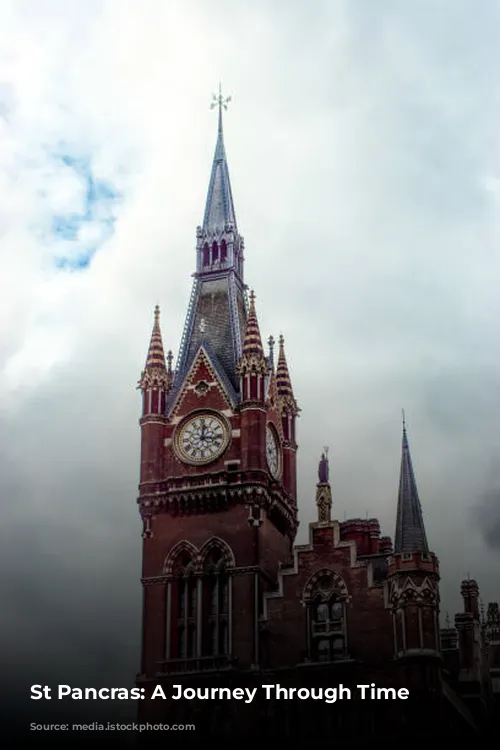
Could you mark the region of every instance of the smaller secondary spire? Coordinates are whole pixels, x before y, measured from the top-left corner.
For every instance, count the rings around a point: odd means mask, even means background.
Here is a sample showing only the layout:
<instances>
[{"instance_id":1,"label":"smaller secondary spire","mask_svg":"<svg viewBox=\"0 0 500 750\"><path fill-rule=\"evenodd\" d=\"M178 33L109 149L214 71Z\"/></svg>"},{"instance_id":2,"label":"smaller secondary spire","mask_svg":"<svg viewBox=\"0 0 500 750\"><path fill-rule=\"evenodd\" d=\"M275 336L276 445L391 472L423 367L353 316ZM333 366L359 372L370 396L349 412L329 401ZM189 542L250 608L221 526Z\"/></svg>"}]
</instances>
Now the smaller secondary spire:
<instances>
[{"instance_id":1,"label":"smaller secondary spire","mask_svg":"<svg viewBox=\"0 0 500 750\"><path fill-rule=\"evenodd\" d=\"M142 390L155 386L168 389L171 381L171 374L172 352L168 352L169 371L167 371L165 356L160 325L160 307L156 305L154 311L154 321L145 367L141 375L139 386Z\"/></svg>"},{"instance_id":2,"label":"smaller secondary spire","mask_svg":"<svg viewBox=\"0 0 500 750\"><path fill-rule=\"evenodd\" d=\"M243 354L256 354L264 356L264 352L262 344L261 336L256 314L255 303L255 294L252 289L249 296L249 307L246 330L242 350Z\"/></svg>"},{"instance_id":3,"label":"smaller secondary spire","mask_svg":"<svg viewBox=\"0 0 500 750\"><path fill-rule=\"evenodd\" d=\"M405 415L403 410L403 424L402 451L396 527L394 551L398 553L409 552L421 552L425 553L429 551L424 524L421 505L418 493L407 434Z\"/></svg>"},{"instance_id":4,"label":"smaller secondary spire","mask_svg":"<svg viewBox=\"0 0 500 750\"><path fill-rule=\"evenodd\" d=\"M247 322L242 349L242 355L238 367L238 375L246 374L253 372L263 375L267 374L268 365L265 358L255 306L255 295L253 289L249 296L249 308Z\"/></svg>"},{"instance_id":5,"label":"smaller secondary spire","mask_svg":"<svg viewBox=\"0 0 500 750\"><path fill-rule=\"evenodd\" d=\"M287 362L284 349L284 338L282 333L279 338L279 351L277 367L277 378L276 378L278 394L281 400L282 406L284 410L296 415L299 411L294 395L292 386Z\"/></svg>"},{"instance_id":6,"label":"smaller secondary spire","mask_svg":"<svg viewBox=\"0 0 500 750\"><path fill-rule=\"evenodd\" d=\"M154 311L154 321L150 344L146 364L146 368L159 368L166 369L165 364L165 357L160 326L160 309L158 305L156 305Z\"/></svg>"}]
</instances>

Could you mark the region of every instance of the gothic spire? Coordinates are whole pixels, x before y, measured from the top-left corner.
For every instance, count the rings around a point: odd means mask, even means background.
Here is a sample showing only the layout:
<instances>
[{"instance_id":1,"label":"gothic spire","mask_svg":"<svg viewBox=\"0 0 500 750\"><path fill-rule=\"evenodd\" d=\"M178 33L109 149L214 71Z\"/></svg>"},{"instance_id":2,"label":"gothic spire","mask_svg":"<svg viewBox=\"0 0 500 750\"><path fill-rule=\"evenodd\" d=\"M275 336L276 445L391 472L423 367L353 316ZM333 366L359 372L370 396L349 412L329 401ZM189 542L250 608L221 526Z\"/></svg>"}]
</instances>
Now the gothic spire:
<instances>
[{"instance_id":1,"label":"gothic spire","mask_svg":"<svg viewBox=\"0 0 500 750\"><path fill-rule=\"evenodd\" d=\"M402 452L399 489L394 551L398 553L411 552L421 552L425 553L429 552L421 507L411 457L406 428L405 418L403 412L403 423Z\"/></svg>"},{"instance_id":2,"label":"gothic spire","mask_svg":"<svg viewBox=\"0 0 500 750\"><path fill-rule=\"evenodd\" d=\"M236 232L237 227L233 200L223 136L222 109L226 109L231 97L223 98L220 84L218 97L214 95L211 107L218 107L218 128L217 139L207 197L202 230L207 231L223 230L228 226L232 226Z\"/></svg>"},{"instance_id":3,"label":"gothic spire","mask_svg":"<svg viewBox=\"0 0 500 750\"><path fill-rule=\"evenodd\" d=\"M278 394L280 398L283 410L296 415L299 411L294 395L284 349L284 337L280 334L279 341L279 352L277 366L277 386Z\"/></svg>"},{"instance_id":4,"label":"gothic spire","mask_svg":"<svg viewBox=\"0 0 500 750\"><path fill-rule=\"evenodd\" d=\"M147 357L145 367L141 375L141 379L138 386L143 390L156 385L163 388L168 389L171 381L171 374L172 353L168 351L168 371L167 369L160 325L160 309L157 304L154 311L154 322Z\"/></svg>"},{"instance_id":5,"label":"gothic spire","mask_svg":"<svg viewBox=\"0 0 500 750\"><path fill-rule=\"evenodd\" d=\"M267 375L268 367L264 353L259 326L256 313L255 304L255 295L252 289L250 294L248 315L242 350L242 355L238 367L238 375L247 374L251 372L257 372L263 376Z\"/></svg>"},{"instance_id":6,"label":"gothic spire","mask_svg":"<svg viewBox=\"0 0 500 750\"><path fill-rule=\"evenodd\" d=\"M217 140L208 190L203 225L197 228L196 255L196 271L184 329L180 345L175 377L174 392L178 393L199 350L203 346L231 398L239 398L236 368L242 354L242 346L247 316L245 301L244 268L244 242L237 229L222 129L222 110L226 108L230 98L224 98L219 87L219 95L213 97L212 107L218 107L218 127ZM175 394L169 401L170 405L175 403Z\"/></svg>"}]
</instances>

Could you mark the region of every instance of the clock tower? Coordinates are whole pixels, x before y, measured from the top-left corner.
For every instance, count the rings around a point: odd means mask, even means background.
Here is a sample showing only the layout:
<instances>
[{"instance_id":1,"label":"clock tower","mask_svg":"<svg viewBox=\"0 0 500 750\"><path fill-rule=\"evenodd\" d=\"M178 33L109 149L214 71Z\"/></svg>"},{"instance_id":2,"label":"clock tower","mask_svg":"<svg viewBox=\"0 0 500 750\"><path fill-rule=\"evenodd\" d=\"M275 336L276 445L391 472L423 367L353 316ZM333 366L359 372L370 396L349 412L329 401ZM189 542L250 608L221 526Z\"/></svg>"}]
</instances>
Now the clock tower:
<instances>
[{"instance_id":1,"label":"clock tower","mask_svg":"<svg viewBox=\"0 0 500 750\"><path fill-rule=\"evenodd\" d=\"M268 351L264 352L253 293L248 294L244 278L244 242L237 225L223 137L222 113L228 103L221 94L213 99L218 111L218 133L203 221L196 234L196 272L175 369L171 352L165 358L158 307L155 318L146 364L139 383L142 395L140 483L138 503L143 525L143 620L141 685L158 684L174 675L259 666L261 658L260 629L264 595L274 587L280 566L290 560L297 527L295 422L299 412L291 384L282 335L279 340L277 367L274 363L274 340L270 337Z\"/></svg>"}]
</instances>

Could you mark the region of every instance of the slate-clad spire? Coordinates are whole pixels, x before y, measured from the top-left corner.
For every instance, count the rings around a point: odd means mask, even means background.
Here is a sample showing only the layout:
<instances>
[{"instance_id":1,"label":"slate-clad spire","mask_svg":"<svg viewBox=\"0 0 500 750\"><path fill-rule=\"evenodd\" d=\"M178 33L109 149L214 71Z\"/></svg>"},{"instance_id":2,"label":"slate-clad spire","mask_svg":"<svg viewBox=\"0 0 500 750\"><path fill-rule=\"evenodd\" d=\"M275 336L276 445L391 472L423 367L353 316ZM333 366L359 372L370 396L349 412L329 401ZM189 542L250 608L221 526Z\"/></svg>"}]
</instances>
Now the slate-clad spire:
<instances>
[{"instance_id":1,"label":"slate-clad spire","mask_svg":"<svg viewBox=\"0 0 500 750\"><path fill-rule=\"evenodd\" d=\"M197 228L196 259L195 279L180 347L173 392L169 404L173 403L199 350L203 346L222 381L229 383L229 389L237 393L239 379L236 373L236 367L242 355L242 348L247 316L245 300L244 269L244 242L237 228L223 136L222 113L230 98L224 98L219 87L219 95L213 97L212 107L218 107L218 123L217 140L208 191L203 224Z\"/></svg>"},{"instance_id":2,"label":"slate-clad spire","mask_svg":"<svg viewBox=\"0 0 500 750\"><path fill-rule=\"evenodd\" d=\"M224 143L222 117L222 109L226 107L231 97L224 99L219 86L219 96L215 97L211 107L218 106L218 133L208 192L202 229L206 231L223 230L227 226L232 226L237 229L235 213Z\"/></svg>"},{"instance_id":3,"label":"slate-clad spire","mask_svg":"<svg viewBox=\"0 0 500 750\"><path fill-rule=\"evenodd\" d=\"M403 426L401 466L394 549L395 553L416 552L428 553L429 550L424 525L423 517L411 457L404 415L403 413Z\"/></svg>"}]
</instances>

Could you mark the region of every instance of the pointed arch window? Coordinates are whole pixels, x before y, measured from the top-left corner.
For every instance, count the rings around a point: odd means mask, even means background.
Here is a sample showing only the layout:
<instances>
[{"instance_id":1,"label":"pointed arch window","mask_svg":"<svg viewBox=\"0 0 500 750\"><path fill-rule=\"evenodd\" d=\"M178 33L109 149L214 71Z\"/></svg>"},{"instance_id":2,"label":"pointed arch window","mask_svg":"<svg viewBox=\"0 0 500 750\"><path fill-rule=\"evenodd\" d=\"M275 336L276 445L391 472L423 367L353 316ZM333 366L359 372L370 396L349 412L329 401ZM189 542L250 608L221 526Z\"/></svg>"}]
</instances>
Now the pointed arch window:
<instances>
[{"instance_id":1,"label":"pointed arch window","mask_svg":"<svg viewBox=\"0 0 500 750\"><path fill-rule=\"evenodd\" d=\"M191 658L196 656L197 630L197 579L195 575L194 563L188 554L182 554L174 568L174 573L175 615L172 648L172 657L177 658Z\"/></svg>"},{"instance_id":2,"label":"pointed arch window","mask_svg":"<svg viewBox=\"0 0 500 750\"><path fill-rule=\"evenodd\" d=\"M307 619L309 639L309 657L311 661L330 662L347 658L346 601L346 591L345 586L340 586L333 572L325 572L317 577L308 587L304 597L307 607Z\"/></svg>"},{"instance_id":3,"label":"pointed arch window","mask_svg":"<svg viewBox=\"0 0 500 750\"><path fill-rule=\"evenodd\" d=\"M203 262L203 266L207 266L210 265L210 248L208 244L209 243L205 243L203 249L203 259L202 257Z\"/></svg>"},{"instance_id":4,"label":"pointed arch window","mask_svg":"<svg viewBox=\"0 0 500 750\"><path fill-rule=\"evenodd\" d=\"M212 245L212 264L214 264L218 262L219 256L219 247L216 241L214 241Z\"/></svg>"},{"instance_id":5,"label":"pointed arch window","mask_svg":"<svg viewBox=\"0 0 500 750\"><path fill-rule=\"evenodd\" d=\"M234 557L229 547L221 540L214 538L208 542L201 552L188 542L180 542L177 549L173 549L167 558L164 569L168 579L165 592L166 599L165 642L165 666L167 670L191 671L206 668L214 668L214 659L220 664L220 657L228 657L231 649L231 569L234 564Z\"/></svg>"},{"instance_id":6,"label":"pointed arch window","mask_svg":"<svg viewBox=\"0 0 500 750\"><path fill-rule=\"evenodd\" d=\"M221 241L220 252L220 257L221 263L224 263L227 259L227 245L225 240L224 239Z\"/></svg>"},{"instance_id":7,"label":"pointed arch window","mask_svg":"<svg viewBox=\"0 0 500 750\"><path fill-rule=\"evenodd\" d=\"M203 636L203 651L209 656L224 656L228 654L229 643L228 639L229 617L229 588L230 582L224 557L220 549L214 548L205 559L204 570L204 595L203 600L208 616L205 622L205 628Z\"/></svg>"}]
</instances>

